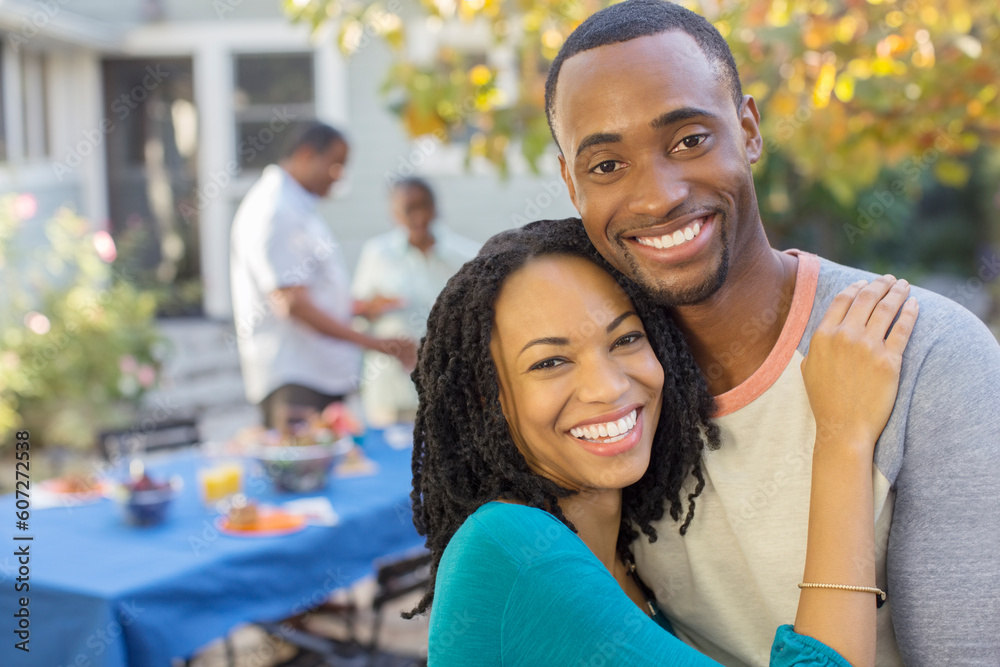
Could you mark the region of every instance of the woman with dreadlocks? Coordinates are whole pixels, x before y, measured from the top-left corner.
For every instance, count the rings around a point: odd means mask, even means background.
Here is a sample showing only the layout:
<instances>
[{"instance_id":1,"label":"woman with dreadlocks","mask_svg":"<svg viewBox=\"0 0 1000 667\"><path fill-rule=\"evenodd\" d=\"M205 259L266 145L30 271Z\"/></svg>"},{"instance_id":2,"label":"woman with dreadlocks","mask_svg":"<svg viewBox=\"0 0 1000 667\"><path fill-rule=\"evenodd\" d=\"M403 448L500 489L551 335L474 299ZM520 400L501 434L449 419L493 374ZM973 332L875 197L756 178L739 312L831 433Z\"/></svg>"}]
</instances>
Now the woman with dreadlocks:
<instances>
[{"instance_id":1,"label":"woman with dreadlocks","mask_svg":"<svg viewBox=\"0 0 1000 667\"><path fill-rule=\"evenodd\" d=\"M683 535L695 515L695 500L705 483L700 464L703 447L718 447L718 430L710 419L714 403L679 330L643 293L613 271L592 248L578 219L538 222L497 235L451 279L433 307L414 376L420 400L414 435L412 499L415 523L432 554L432 587L409 616L431 608L429 654L430 665L702 665L717 664L675 638L632 566L631 542L657 539L652 523L668 512ZM803 372L817 424L837 424L818 437L814 457L825 457L814 472L806 566L807 581L874 586L871 455L894 401L902 352L917 312L903 282L890 289L882 282L853 285L835 300L812 343ZM849 665L840 654L874 654L875 620L872 597L837 590L854 599L836 602L840 615L800 602L795 624L779 627L772 648L772 665ZM863 289L891 308L889 317L853 299ZM814 535L836 533L836 545L813 548ZM899 310L899 323L886 338L892 316ZM851 341L837 331L853 331Z\"/></svg>"}]
</instances>

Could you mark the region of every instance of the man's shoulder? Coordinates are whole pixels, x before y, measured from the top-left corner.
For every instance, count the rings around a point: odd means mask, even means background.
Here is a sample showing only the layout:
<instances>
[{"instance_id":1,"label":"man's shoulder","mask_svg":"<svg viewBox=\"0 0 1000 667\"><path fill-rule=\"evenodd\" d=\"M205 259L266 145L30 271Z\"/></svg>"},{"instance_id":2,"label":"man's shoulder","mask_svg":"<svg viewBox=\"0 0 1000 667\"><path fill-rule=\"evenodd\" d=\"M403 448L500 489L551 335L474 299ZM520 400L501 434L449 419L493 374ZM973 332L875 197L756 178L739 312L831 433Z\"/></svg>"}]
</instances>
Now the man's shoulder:
<instances>
[{"instance_id":1,"label":"man's shoulder","mask_svg":"<svg viewBox=\"0 0 1000 667\"><path fill-rule=\"evenodd\" d=\"M963 306L944 296L916 285L911 285L911 295L917 299L920 309L917 323L907 349L914 351L940 345L947 347L959 346L966 349L968 345L978 346L997 347L997 341L983 322ZM839 292L852 283L860 279L871 280L878 278L877 274L857 268L847 266L819 257L819 273L812 311L806 333L807 337L815 330L832 300Z\"/></svg>"}]
</instances>

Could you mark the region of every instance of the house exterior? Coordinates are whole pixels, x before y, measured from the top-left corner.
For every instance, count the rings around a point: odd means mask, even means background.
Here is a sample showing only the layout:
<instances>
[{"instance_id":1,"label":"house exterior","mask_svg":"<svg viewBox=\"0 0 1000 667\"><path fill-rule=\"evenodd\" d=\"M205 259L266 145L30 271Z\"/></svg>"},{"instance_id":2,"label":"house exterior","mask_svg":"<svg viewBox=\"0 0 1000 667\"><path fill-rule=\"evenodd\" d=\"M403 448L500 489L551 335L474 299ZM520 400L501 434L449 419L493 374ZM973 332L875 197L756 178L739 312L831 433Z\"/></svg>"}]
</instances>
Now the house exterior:
<instances>
[{"instance_id":1,"label":"house exterior","mask_svg":"<svg viewBox=\"0 0 1000 667\"><path fill-rule=\"evenodd\" d=\"M330 32L313 37L306 26L292 24L281 12L280 0L0 0L0 192L32 193L39 203L37 214L23 232L33 241L44 242L40 223L59 206L70 206L100 228L109 229L121 248L131 243L140 268L162 283L197 283L202 316L225 323L231 316L228 276L229 229L237 205L264 165L277 155L281 131L294 121L315 117L345 129L353 142L348 176L322 208L352 268L362 242L390 226L385 188L392 178L413 173L427 177L437 189L441 216L453 229L480 242L498 231L538 217L561 217L574 214L552 156L540 177L515 164L510 178L502 183L490 168L465 171L462 149L427 137L410 140L377 93L390 58L378 39L366 40L349 62L341 56ZM417 31L411 48L426 52L435 36Z\"/></svg>"}]
</instances>

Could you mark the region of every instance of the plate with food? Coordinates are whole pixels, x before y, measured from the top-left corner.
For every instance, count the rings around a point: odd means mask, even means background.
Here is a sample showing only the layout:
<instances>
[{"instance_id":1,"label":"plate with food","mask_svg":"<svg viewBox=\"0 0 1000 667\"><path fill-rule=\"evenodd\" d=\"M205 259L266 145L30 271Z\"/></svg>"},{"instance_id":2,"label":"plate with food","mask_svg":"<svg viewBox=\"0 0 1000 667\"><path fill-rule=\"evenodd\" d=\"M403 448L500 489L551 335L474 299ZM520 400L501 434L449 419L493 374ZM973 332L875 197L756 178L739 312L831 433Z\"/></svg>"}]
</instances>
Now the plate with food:
<instances>
[{"instance_id":1,"label":"plate with food","mask_svg":"<svg viewBox=\"0 0 1000 667\"><path fill-rule=\"evenodd\" d=\"M218 517L216 521L216 527L223 533L231 536L250 537L271 537L292 534L303 530L307 524L305 516L288 512L277 508L258 506L252 503L242 507L234 507L227 515Z\"/></svg>"},{"instance_id":2,"label":"plate with food","mask_svg":"<svg viewBox=\"0 0 1000 667\"><path fill-rule=\"evenodd\" d=\"M76 505L98 502L108 491L111 486L103 479L90 475L71 474L42 481L38 485L40 493L49 497L53 504Z\"/></svg>"}]
</instances>

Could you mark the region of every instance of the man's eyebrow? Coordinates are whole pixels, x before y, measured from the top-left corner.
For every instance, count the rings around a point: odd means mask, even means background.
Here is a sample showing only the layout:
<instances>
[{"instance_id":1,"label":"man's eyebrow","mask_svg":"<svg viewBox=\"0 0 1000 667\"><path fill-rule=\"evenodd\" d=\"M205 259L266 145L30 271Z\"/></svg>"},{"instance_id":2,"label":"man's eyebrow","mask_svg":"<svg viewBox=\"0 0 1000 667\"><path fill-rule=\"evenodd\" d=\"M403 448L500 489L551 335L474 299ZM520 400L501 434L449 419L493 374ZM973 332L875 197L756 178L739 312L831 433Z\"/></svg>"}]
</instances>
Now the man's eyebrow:
<instances>
[{"instance_id":1,"label":"man's eyebrow","mask_svg":"<svg viewBox=\"0 0 1000 667\"><path fill-rule=\"evenodd\" d=\"M709 111L693 107L683 107L665 113L653 120L650 124L653 129L659 129L681 121L696 118L703 118L716 119L717 115ZM618 133L605 133L601 132L589 135L581 141L576 152L576 157L580 156L586 149L596 145L607 143L621 143L622 135Z\"/></svg>"},{"instance_id":2,"label":"man's eyebrow","mask_svg":"<svg viewBox=\"0 0 1000 667\"><path fill-rule=\"evenodd\" d=\"M606 329L606 333L611 333L616 328L626 319L631 316L638 316L634 311L627 311L616 318L609 323Z\"/></svg>"},{"instance_id":3,"label":"man's eyebrow","mask_svg":"<svg viewBox=\"0 0 1000 667\"><path fill-rule=\"evenodd\" d=\"M530 341L524 346L518 354L520 356L527 348L537 345L550 345L561 346L568 345L570 341L566 338L558 337L544 337Z\"/></svg>"},{"instance_id":4,"label":"man's eyebrow","mask_svg":"<svg viewBox=\"0 0 1000 667\"><path fill-rule=\"evenodd\" d=\"M717 117L714 113L701 109L693 107L683 107L665 113L653 120L649 125L654 129L658 129L663 128L678 122L695 118L707 118L714 119Z\"/></svg>"},{"instance_id":5,"label":"man's eyebrow","mask_svg":"<svg viewBox=\"0 0 1000 667\"><path fill-rule=\"evenodd\" d=\"M594 133L584 138L580 143L576 152L576 157L579 157L583 151L595 145L607 143L618 143L622 141L622 135L617 133Z\"/></svg>"}]
</instances>

